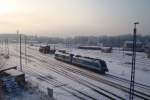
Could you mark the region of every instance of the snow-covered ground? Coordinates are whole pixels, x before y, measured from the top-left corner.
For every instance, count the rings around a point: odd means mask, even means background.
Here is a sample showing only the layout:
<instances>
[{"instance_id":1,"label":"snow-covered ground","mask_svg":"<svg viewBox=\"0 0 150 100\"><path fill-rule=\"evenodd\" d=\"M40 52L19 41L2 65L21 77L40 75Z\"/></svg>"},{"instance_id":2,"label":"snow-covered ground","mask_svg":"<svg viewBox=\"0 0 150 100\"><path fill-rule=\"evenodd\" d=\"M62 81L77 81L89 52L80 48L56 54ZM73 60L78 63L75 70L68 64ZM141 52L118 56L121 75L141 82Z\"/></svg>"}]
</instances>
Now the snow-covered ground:
<instances>
[{"instance_id":1,"label":"snow-covered ground","mask_svg":"<svg viewBox=\"0 0 150 100\"><path fill-rule=\"evenodd\" d=\"M109 100L106 97L101 95L97 92L92 89L95 89L101 92L101 89L96 88L97 85L97 87L111 91L126 99L128 99L128 94L121 91L117 89L100 82L97 81L83 76L75 73L70 72L64 68L63 67L71 66L69 67L75 69L76 69L90 74L97 77L102 77L96 73L67 64L57 61L53 58L53 55L48 55L40 54L38 51L38 46L34 47L35 46L28 46L27 53L27 63L25 63L25 57L23 54L23 70L26 74L27 76L26 77L27 81L31 81L37 85L42 89L40 90L46 91L47 88L53 88L54 90L54 98L58 99L59 100L78 100L82 99L89 100ZM108 73L121 77L128 79L130 79L131 60L131 56L125 55L126 51L123 55L123 51L114 50L113 53L101 53L101 51L91 50L86 50L74 49L70 48L67 50L75 54L80 54L80 55L93 57L100 58L106 61L109 71ZM146 58L146 55L143 53L137 53L136 74L136 82L142 83L150 86L150 81L149 77L150 71L150 59ZM19 66L19 46L18 46L14 44L10 46L10 57L7 61L3 61L5 66ZM67 49L63 46L56 46L56 48L63 49ZM24 55L24 47L22 47L23 49L22 51Z\"/></svg>"}]
</instances>

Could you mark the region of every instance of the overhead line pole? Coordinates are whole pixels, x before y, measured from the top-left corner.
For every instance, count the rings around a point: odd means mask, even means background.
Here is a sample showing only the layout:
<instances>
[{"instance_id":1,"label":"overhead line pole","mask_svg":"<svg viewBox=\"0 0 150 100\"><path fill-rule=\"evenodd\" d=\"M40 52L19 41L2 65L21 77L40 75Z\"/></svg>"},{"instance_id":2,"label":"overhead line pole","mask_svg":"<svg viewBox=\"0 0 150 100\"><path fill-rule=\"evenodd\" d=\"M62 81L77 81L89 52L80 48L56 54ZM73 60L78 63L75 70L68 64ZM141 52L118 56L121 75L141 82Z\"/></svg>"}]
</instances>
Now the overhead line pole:
<instances>
[{"instance_id":1,"label":"overhead line pole","mask_svg":"<svg viewBox=\"0 0 150 100\"><path fill-rule=\"evenodd\" d=\"M27 36L25 34L25 64L27 64L27 47L26 49L27 45L26 47L27 43Z\"/></svg>"},{"instance_id":2,"label":"overhead line pole","mask_svg":"<svg viewBox=\"0 0 150 100\"><path fill-rule=\"evenodd\" d=\"M2 55L3 53L3 39L2 41Z\"/></svg>"},{"instance_id":3,"label":"overhead line pole","mask_svg":"<svg viewBox=\"0 0 150 100\"><path fill-rule=\"evenodd\" d=\"M7 54L9 57L9 48L8 39L6 39L6 48Z\"/></svg>"},{"instance_id":4,"label":"overhead line pole","mask_svg":"<svg viewBox=\"0 0 150 100\"><path fill-rule=\"evenodd\" d=\"M5 39L5 56L7 52L7 39Z\"/></svg>"},{"instance_id":5,"label":"overhead line pole","mask_svg":"<svg viewBox=\"0 0 150 100\"><path fill-rule=\"evenodd\" d=\"M22 72L22 51L21 42L22 44L21 37L21 33L20 35L20 69ZM19 33L19 32L18 31L18 33Z\"/></svg>"},{"instance_id":6,"label":"overhead line pole","mask_svg":"<svg viewBox=\"0 0 150 100\"><path fill-rule=\"evenodd\" d=\"M130 93L129 100L133 100L134 96L134 89L135 75L135 70L136 56L136 31L137 33L136 25L140 23L139 22L135 22L134 25L133 38L133 48L132 61L131 75L130 88Z\"/></svg>"}]
</instances>

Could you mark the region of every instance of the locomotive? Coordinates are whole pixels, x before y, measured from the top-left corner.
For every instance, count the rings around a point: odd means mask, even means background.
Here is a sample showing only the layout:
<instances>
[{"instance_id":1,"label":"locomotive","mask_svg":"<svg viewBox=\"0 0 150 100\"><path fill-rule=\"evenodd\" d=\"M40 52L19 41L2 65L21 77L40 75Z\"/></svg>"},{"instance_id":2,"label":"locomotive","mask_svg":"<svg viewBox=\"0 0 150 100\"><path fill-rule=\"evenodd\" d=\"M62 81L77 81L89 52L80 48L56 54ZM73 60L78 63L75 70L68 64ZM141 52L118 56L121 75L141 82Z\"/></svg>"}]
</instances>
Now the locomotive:
<instances>
[{"instance_id":1,"label":"locomotive","mask_svg":"<svg viewBox=\"0 0 150 100\"><path fill-rule=\"evenodd\" d=\"M108 72L108 69L105 61L103 60L89 57L85 57L78 55L76 55L64 52L56 52L55 55L55 59L65 62L71 64L83 67L89 69L96 71L97 71L102 74L105 74L105 72Z\"/></svg>"}]
</instances>

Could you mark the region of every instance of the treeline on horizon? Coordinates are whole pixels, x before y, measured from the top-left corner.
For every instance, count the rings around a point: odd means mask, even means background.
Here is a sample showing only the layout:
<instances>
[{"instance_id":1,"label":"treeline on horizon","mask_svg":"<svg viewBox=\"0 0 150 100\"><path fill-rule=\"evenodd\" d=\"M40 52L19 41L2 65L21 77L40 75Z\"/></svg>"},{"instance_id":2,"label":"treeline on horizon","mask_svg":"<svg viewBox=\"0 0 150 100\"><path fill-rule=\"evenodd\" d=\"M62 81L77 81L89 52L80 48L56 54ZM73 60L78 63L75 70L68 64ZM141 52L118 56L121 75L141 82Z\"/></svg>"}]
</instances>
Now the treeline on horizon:
<instances>
[{"instance_id":1,"label":"treeline on horizon","mask_svg":"<svg viewBox=\"0 0 150 100\"><path fill-rule=\"evenodd\" d=\"M131 41L133 40L133 36L129 34L125 34L127 35L110 36L83 36L69 37L65 38L55 37L45 37L31 36L27 36L27 40L31 42L33 41L37 41L37 43L53 44L64 43L62 44L75 45L100 45L101 43L105 46L113 46L117 47L122 46L125 41ZM0 39L1 41L5 39L7 39L11 42L14 42L14 40L18 40L19 36L15 34L0 34ZM149 42L150 42L150 35L144 35L146 36L138 35L137 36L137 41L140 41L145 44ZM24 39L25 35L22 35L22 39Z\"/></svg>"},{"instance_id":2,"label":"treeline on horizon","mask_svg":"<svg viewBox=\"0 0 150 100\"><path fill-rule=\"evenodd\" d=\"M54 44L61 43L69 45L93 45L95 46L103 44L104 46L108 46L119 47L123 45L125 41L131 41L133 40L133 36L129 34L125 35L111 36L79 36L67 38L60 38L54 37L56 38L51 38L51 37L46 39L38 37L37 40L42 43ZM146 43L150 42L150 35L143 36L139 35L137 35L137 41L139 41L143 43L144 44L148 44Z\"/></svg>"}]
</instances>

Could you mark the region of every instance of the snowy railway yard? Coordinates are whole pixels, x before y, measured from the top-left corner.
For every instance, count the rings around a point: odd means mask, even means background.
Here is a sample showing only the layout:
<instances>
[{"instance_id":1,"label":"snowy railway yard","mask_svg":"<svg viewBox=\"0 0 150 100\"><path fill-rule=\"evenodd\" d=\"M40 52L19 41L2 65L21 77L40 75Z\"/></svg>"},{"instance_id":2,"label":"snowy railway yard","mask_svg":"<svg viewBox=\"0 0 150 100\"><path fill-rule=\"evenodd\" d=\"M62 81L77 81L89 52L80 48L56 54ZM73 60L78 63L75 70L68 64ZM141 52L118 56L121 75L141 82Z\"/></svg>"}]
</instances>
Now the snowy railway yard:
<instances>
[{"instance_id":1,"label":"snowy railway yard","mask_svg":"<svg viewBox=\"0 0 150 100\"><path fill-rule=\"evenodd\" d=\"M100 58L106 61L109 71L104 75L72 65L61 62L54 59L54 55L44 54L43 54L38 51L38 47L32 46L28 46L27 51L27 63L25 63L26 57L25 58L24 46L22 46L23 66L23 70L26 74L26 77L27 81L31 81L37 85L41 89L44 91L47 87L53 89L54 94L54 98L57 100L128 100L129 96L129 87L130 83L129 78L130 80L131 58L132 57L125 54L129 52L124 52L117 50L113 50L113 52L111 53L101 53L100 51L96 50L86 50L72 49L68 51L75 53L73 54L77 54L87 56L98 58ZM134 99L137 100L149 100L150 98L150 81L149 77L150 71L150 59L146 58L144 53L137 53L136 74L135 81L136 79L135 88L135 94ZM2 59L1 61L1 65L2 67L19 66L19 47L14 44L10 45L10 59Z\"/></svg>"}]
</instances>

